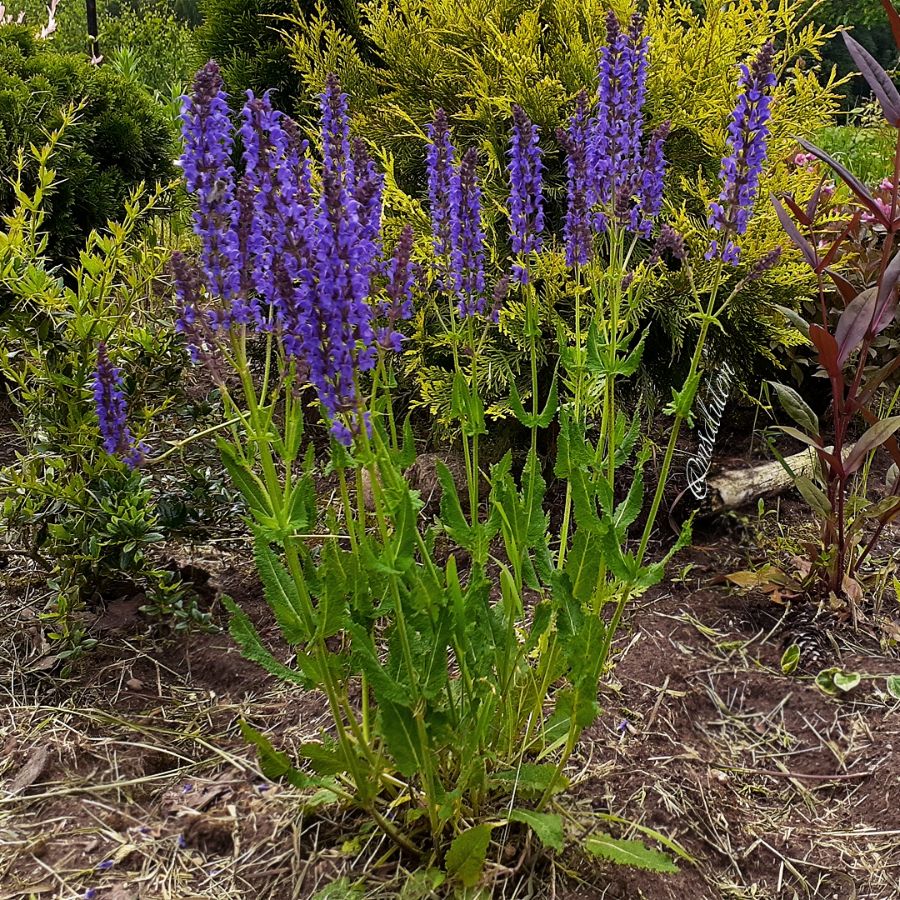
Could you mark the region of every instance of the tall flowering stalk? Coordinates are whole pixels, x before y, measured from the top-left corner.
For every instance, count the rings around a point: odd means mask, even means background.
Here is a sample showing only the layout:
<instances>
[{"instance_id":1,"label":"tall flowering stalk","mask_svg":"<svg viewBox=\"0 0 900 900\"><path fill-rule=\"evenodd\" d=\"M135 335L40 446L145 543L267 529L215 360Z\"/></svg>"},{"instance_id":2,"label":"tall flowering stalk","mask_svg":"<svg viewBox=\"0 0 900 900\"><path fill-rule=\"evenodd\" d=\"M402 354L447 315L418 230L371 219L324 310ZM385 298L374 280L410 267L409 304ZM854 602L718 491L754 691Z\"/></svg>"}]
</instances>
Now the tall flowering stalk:
<instances>
[{"instance_id":1,"label":"tall flowering stalk","mask_svg":"<svg viewBox=\"0 0 900 900\"><path fill-rule=\"evenodd\" d=\"M773 67L774 45L770 42L764 45L751 65L741 65L740 95L728 128L727 144L731 152L723 159L720 174L722 189L718 200L710 205L709 224L719 233L719 237L713 240L707 255L708 259L719 257L727 263L737 266L741 251L735 239L745 233L758 193L760 179L766 158L773 89L776 83Z\"/></svg>"},{"instance_id":2,"label":"tall flowering stalk","mask_svg":"<svg viewBox=\"0 0 900 900\"><path fill-rule=\"evenodd\" d=\"M428 129L429 142L427 155L428 189L438 284L445 290L459 289L458 283L451 283L455 245L454 223L458 220L458 198L454 189L456 152L452 142L447 114L442 109L438 109Z\"/></svg>"},{"instance_id":3,"label":"tall flowering stalk","mask_svg":"<svg viewBox=\"0 0 900 900\"><path fill-rule=\"evenodd\" d=\"M196 74L191 95L184 96L181 118L185 150L181 162L188 190L197 196L197 208L193 215L194 231L202 240L201 259L207 283L212 291L226 301L230 301L239 294L240 286L239 246L237 231L239 212L236 196L235 171L231 163L233 148L233 128L229 115L228 99L217 64L211 60Z\"/></svg>"},{"instance_id":4,"label":"tall flowering stalk","mask_svg":"<svg viewBox=\"0 0 900 900\"><path fill-rule=\"evenodd\" d=\"M453 258L454 280L458 287L459 297L458 310L463 318L484 314L486 304L484 266L484 234L481 218L481 192L477 175L477 150L470 148L464 153L454 180L452 190L458 215L452 220L451 241L455 251Z\"/></svg>"},{"instance_id":5,"label":"tall flowering stalk","mask_svg":"<svg viewBox=\"0 0 900 900\"><path fill-rule=\"evenodd\" d=\"M592 170L595 156L592 141L592 129L588 114L588 96L586 91L582 91L577 95L575 111L566 130L559 129L556 136L567 152L567 207L564 229L564 235L567 265L571 268L584 265L592 258L592 212L595 200L594 184Z\"/></svg>"},{"instance_id":6,"label":"tall flowering stalk","mask_svg":"<svg viewBox=\"0 0 900 900\"><path fill-rule=\"evenodd\" d=\"M516 104L513 109L513 127L511 145L508 153L510 189L509 208L513 254L517 257L512 272L513 279L522 284L529 282L528 269L522 258L541 250L544 221L542 186L543 165L538 140L538 129L528 118L522 108Z\"/></svg>"}]
</instances>

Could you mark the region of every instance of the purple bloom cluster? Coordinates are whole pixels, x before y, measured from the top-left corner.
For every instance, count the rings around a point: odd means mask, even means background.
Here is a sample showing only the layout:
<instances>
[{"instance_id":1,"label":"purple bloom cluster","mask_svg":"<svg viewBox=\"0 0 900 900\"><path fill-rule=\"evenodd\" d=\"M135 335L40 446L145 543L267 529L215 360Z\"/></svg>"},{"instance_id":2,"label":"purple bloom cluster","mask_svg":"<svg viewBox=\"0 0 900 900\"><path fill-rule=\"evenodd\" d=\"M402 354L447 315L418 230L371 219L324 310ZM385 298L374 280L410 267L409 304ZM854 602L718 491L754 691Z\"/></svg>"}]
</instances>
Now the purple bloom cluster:
<instances>
[{"instance_id":1,"label":"purple bloom cluster","mask_svg":"<svg viewBox=\"0 0 900 900\"><path fill-rule=\"evenodd\" d=\"M196 75L191 96L183 98L182 118L182 132L185 148L181 161L188 189L197 196L197 208L194 214L194 230L202 239L202 263L210 289L228 302L238 293L240 274L238 237L236 227L239 213L236 196L235 172L231 162L233 147L233 133L226 94L223 89L219 67L211 60Z\"/></svg>"},{"instance_id":2,"label":"purple bloom cluster","mask_svg":"<svg viewBox=\"0 0 900 900\"><path fill-rule=\"evenodd\" d=\"M100 426L100 432L103 438L103 448L109 454L119 456L131 468L137 467L142 461L146 448L143 444L135 444L133 437L127 424L127 407L122 385L121 370L111 364L105 344L101 343L98 348L97 366L93 380L94 403Z\"/></svg>"},{"instance_id":3,"label":"purple bloom cluster","mask_svg":"<svg viewBox=\"0 0 900 900\"><path fill-rule=\"evenodd\" d=\"M601 203L621 205L638 191L642 159L643 109L646 96L649 40L642 35L643 22L639 16L634 16L629 31L623 32L615 13L610 10L607 21L607 43L600 53L599 73L598 108L592 124L592 152L597 198Z\"/></svg>"},{"instance_id":4,"label":"purple bloom cluster","mask_svg":"<svg viewBox=\"0 0 900 900\"><path fill-rule=\"evenodd\" d=\"M567 266L571 267L586 264L592 256L592 213L595 197L592 165L593 159L592 134L594 130L588 116L588 97L586 91L581 91L576 100L576 108L567 130L558 129L557 136L567 153L567 195L568 203L564 226L564 233Z\"/></svg>"},{"instance_id":5,"label":"purple bloom cluster","mask_svg":"<svg viewBox=\"0 0 900 900\"><path fill-rule=\"evenodd\" d=\"M443 290L459 289L452 279L453 263L453 233L454 223L458 218L458 208L454 208L455 149L452 143L447 115L443 109L438 109L428 131L429 140L427 154L428 188L435 255L438 273L438 282Z\"/></svg>"},{"instance_id":6,"label":"purple bloom cluster","mask_svg":"<svg viewBox=\"0 0 900 900\"><path fill-rule=\"evenodd\" d=\"M403 336L395 327L400 320L409 320L413 315L412 294L415 278L415 270L412 260L414 237L413 228L408 225L402 231L388 268L387 300L382 307L382 314L387 323L378 331L378 344L384 348L400 352Z\"/></svg>"},{"instance_id":7,"label":"purple bloom cluster","mask_svg":"<svg viewBox=\"0 0 900 900\"><path fill-rule=\"evenodd\" d=\"M542 186L543 165L538 140L538 129L528 118L520 106L516 105L513 109L513 131L509 157L510 194L509 203L513 253L520 258L541 248L541 235L544 225ZM528 269L518 260L513 267L512 277L520 283L528 283Z\"/></svg>"},{"instance_id":8,"label":"purple bloom cluster","mask_svg":"<svg viewBox=\"0 0 900 900\"><path fill-rule=\"evenodd\" d=\"M473 147L464 153L458 165L454 164L456 152L451 139L447 115L439 108L428 131L429 139L427 159L429 194L438 286L457 297L460 315L464 317L485 313L484 236L481 219L481 192L477 175L477 153Z\"/></svg>"},{"instance_id":9,"label":"purple bloom cluster","mask_svg":"<svg viewBox=\"0 0 900 900\"><path fill-rule=\"evenodd\" d=\"M771 113L772 93L776 80L773 70L774 45L769 41L762 48L751 66L742 65L740 84L742 90L729 124L727 143L731 152L723 159L720 175L722 190L718 200L710 205L709 224L721 233L721 238L712 241L707 258L721 257L727 263L737 265L741 252L734 238L745 233L758 192L760 178L767 153L768 124Z\"/></svg>"},{"instance_id":10,"label":"purple bloom cluster","mask_svg":"<svg viewBox=\"0 0 900 900\"><path fill-rule=\"evenodd\" d=\"M357 386L357 373L374 367L380 338L372 324L377 307L371 300L373 280L379 270L383 180L361 142L350 139L347 97L334 76L329 76L321 101L322 164L319 190L315 192L307 146L293 120L272 108L268 93L257 99L250 91L241 115L240 136L243 149L243 175L238 179L229 159L233 148L233 130L218 68L211 62L198 73L192 96L184 99L185 148L182 161L189 189L199 197L195 228L203 243L199 267L180 257L172 261L181 310L177 328L187 337L194 359L210 359L217 330L237 325L262 330L277 329L288 357L294 357L313 386L339 440L348 444L366 422ZM411 313L408 280L404 280L405 301L389 293L395 320ZM199 311L204 291L214 299L213 308ZM411 234L404 264L410 266ZM383 345L395 348L400 340L391 338Z\"/></svg>"},{"instance_id":11,"label":"purple bloom cluster","mask_svg":"<svg viewBox=\"0 0 900 900\"><path fill-rule=\"evenodd\" d=\"M577 98L575 112L566 131L557 133L568 155L568 208L565 230L567 262L569 266L586 263L591 257L593 235L606 229L612 223L647 238L651 237L653 224L662 208L666 164L664 145L670 130L669 122L660 125L645 144L643 136L648 62L649 40L643 34L643 19L634 15L627 30L623 30L615 14L610 11L607 21L607 42L600 52L598 100L593 116L589 114L587 96L583 91Z\"/></svg>"}]
</instances>

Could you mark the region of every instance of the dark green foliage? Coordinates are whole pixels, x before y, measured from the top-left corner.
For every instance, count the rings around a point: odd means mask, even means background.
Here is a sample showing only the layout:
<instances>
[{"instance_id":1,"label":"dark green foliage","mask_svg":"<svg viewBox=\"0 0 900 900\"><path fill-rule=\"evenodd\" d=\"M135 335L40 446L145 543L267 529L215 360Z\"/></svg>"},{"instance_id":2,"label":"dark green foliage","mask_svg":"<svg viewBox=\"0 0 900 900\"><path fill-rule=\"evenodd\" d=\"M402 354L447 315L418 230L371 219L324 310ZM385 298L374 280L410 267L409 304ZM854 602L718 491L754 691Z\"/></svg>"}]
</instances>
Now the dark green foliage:
<instances>
[{"instance_id":1,"label":"dark green foliage","mask_svg":"<svg viewBox=\"0 0 900 900\"><path fill-rule=\"evenodd\" d=\"M251 89L258 93L272 88L281 109L293 110L295 101L301 92L301 79L292 65L288 51L277 30L285 26L280 17L298 14L293 0L202 0L204 23L198 33L202 56L216 60L220 65L229 91L238 103L242 103L246 90Z\"/></svg>"},{"instance_id":2,"label":"dark green foliage","mask_svg":"<svg viewBox=\"0 0 900 900\"><path fill-rule=\"evenodd\" d=\"M60 126L63 108L73 104L78 108L77 125L69 130L54 159L58 186L47 203L48 255L56 261L73 260L91 229L103 226L108 219L119 217L129 194L140 182L152 182L170 175L173 155L173 134L166 118L146 92L105 67L97 68L78 56L54 52L46 43L36 40L28 26L0 26L0 212L9 212L13 197L8 183L18 148L43 144L46 133Z\"/></svg>"}]
</instances>

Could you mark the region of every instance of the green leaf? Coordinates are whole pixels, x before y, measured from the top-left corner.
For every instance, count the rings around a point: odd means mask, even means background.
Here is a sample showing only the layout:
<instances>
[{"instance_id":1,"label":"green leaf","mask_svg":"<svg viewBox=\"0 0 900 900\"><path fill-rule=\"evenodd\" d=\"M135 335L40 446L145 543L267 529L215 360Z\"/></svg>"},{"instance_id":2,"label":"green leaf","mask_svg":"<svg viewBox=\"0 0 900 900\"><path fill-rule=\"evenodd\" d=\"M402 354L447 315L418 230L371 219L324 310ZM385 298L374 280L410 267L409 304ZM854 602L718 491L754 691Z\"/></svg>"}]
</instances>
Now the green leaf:
<instances>
[{"instance_id":1,"label":"green leaf","mask_svg":"<svg viewBox=\"0 0 900 900\"><path fill-rule=\"evenodd\" d=\"M329 746L320 742L308 742L299 746L297 751L300 756L309 761L313 769L320 775L336 775L347 771L346 763L336 746Z\"/></svg>"},{"instance_id":2,"label":"green leaf","mask_svg":"<svg viewBox=\"0 0 900 900\"><path fill-rule=\"evenodd\" d=\"M410 779L421 770L426 749L421 746L415 720L410 710L406 707L387 700L380 700L379 711L381 730L387 747L399 772Z\"/></svg>"},{"instance_id":3,"label":"green leaf","mask_svg":"<svg viewBox=\"0 0 900 900\"><path fill-rule=\"evenodd\" d=\"M642 841L618 839L602 832L588 838L584 846L589 854L615 863L660 873L676 873L678 869L671 857L659 851L649 848Z\"/></svg>"},{"instance_id":4,"label":"green leaf","mask_svg":"<svg viewBox=\"0 0 900 900\"><path fill-rule=\"evenodd\" d=\"M217 444L222 461L231 478L243 497L249 509L260 519L273 517L273 510L270 501L263 484L256 474L242 463L234 447L223 439L219 437Z\"/></svg>"},{"instance_id":5,"label":"green leaf","mask_svg":"<svg viewBox=\"0 0 900 900\"><path fill-rule=\"evenodd\" d=\"M792 420L806 432L812 435L817 435L821 432L817 416L802 397L794 388L775 382L771 382L782 407Z\"/></svg>"},{"instance_id":6,"label":"green leaf","mask_svg":"<svg viewBox=\"0 0 900 900\"><path fill-rule=\"evenodd\" d=\"M792 674L797 670L801 655L800 647L796 644L792 644L786 649L781 658L781 669L784 675L788 675Z\"/></svg>"},{"instance_id":7,"label":"green leaf","mask_svg":"<svg viewBox=\"0 0 900 900\"><path fill-rule=\"evenodd\" d=\"M490 823L482 823L459 833L454 839L446 855L445 862L448 875L457 879L466 887L474 887L481 878L493 827Z\"/></svg>"},{"instance_id":8,"label":"green leaf","mask_svg":"<svg viewBox=\"0 0 900 900\"><path fill-rule=\"evenodd\" d=\"M318 679L308 677L308 675L290 668L279 662L263 644L250 619L227 595L222 595L222 603L230 614L229 632L238 645L244 657L258 664L267 671L288 682L302 685L307 688L312 688Z\"/></svg>"},{"instance_id":9,"label":"green leaf","mask_svg":"<svg viewBox=\"0 0 900 900\"><path fill-rule=\"evenodd\" d=\"M309 900L360 900L365 894L365 886L361 883L351 881L349 877L343 876L316 891Z\"/></svg>"},{"instance_id":10,"label":"green leaf","mask_svg":"<svg viewBox=\"0 0 900 900\"><path fill-rule=\"evenodd\" d=\"M854 689L860 684L862 679L860 673L848 673L840 671L833 674L833 679L834 685L841 691L846 693Z\"/></svg>"},{"instance_id":11,"label":"green leaf","mask_svg":"<svg viewBox=\"0 0 900 900\"><path fill-rule=\"evenodd\" d=\"M565 561L565 573L569 577L572 594L580 603L586 603L591 597L596 589L602 558L602 554L598 552L594 535L584 529L578 529L575 533L570 551Z\"/></svg>"},{"instance_id":12,"label":"green leaf","mask_svg":"<svg viewBox=\"0 0 900 900\"><path fill-rule=\"evenodd\" d=\"M380 705L389 702L406 707L412 703L409 689L394 679L380 661L372 637L363 626L357 623L349 623L347 628L352 640L352 656L355 663L366 675Z\"/></svg>"},{"instance_id":13,"label":"green leaf","mask_svg":"<svg viewBox=\"0 0 900 900\"><path fill-rule=\"evenodd\" d=\"M869 452L879 447L889 439L900 427L900 416L893 416L885 419L870 427L855 444L844 465L846 472L851 474L859 469Z\"/></svg>"},{"instance_id":14,"label":"green leaf","mask_svg":"<svg viewBox=\"0 0 900 900\"><path fill-rule=\"evenodd\" d=\"M455 540L464 549L471 549L473 530L469 525L464 515L454 479L449 469L441 460L436 460L436 471L441 487L440 510L442 523L449 536Z\"/></svg>"},{"instance_id":15,"label":"green leaf","mask_svg":"<svg viewBox=\"0 0 900 900\"><path fill-rule=\"evenodd\" d=\"M265 599L272 610L280 627L285 640L292 646L302 644L308 641L311 635L301 612L301 602L298 588L290 574L270 548L268 540L260 529L254 529L254 540L253 555L259 575L263 585Z\"/></svg>"},{"instance_id":16,"label":"green leaf","mask_svg":"<svg viewBox=\"0 0 900 900\"><path fill-rule=\"evenodd\" d=\"M524 823L537 835L544 847L559 851L564 850L565 838L562 818L559 814L537 812L532 810L518 809L513 809L508 816L508 821Z\"/></svg>"},{"instance_id":17,"label":"green leaf","mask_svg":"<svg viewBox=\"0 0 900 900\"><path fill-rule=\"evenodd\" d=\"M794 483L801 495L815 513L825 519L830 519L832 515L833 511L831 504L824 492L817 486L806 476L801 475L794 478Z\"/></svg>"},{"instance_id":18,"label":"green leaf","mask_svg":"<svg viewBox=\"0 0 900 900\"><path fill-rule=\"evenodd\" d=\"M564 790L568 785L568 780L557 771L557 766L550 764L526 763L516 768L492 773L489 780L491 785L502 788L523 796L539 796L552 789L554 793Z\"/></svg>"},{"instance_id":19,"label":"green leaf","mask_svg":"<svg viewBox=\"0 0 900 900\"><path fill-rule=\"evenodd\" d=\"M292 765L288 756L284 752L276 751L265 736L251 727L243 720L238 723L242 734L246 741L256 747L261 772L267 778L274 780L284 779L293 786L302 789L317 785L318 781L310 778L299 771Z\"/></svg>"},{"instance_id":20,"label":"green leaf","mask_svg":"<svg viewBox=\"0 0 900 900\"><path fill-rule=\"evenodd\" d=\"M816 686L825 694L831 696L837 695L838 691L837 687L834 682L834 674L840 670L836 668L829 668L819 672L815 679Z\"/></svg>"},{"instance_id":21,"label":"green leaf","mask_svg":"<svg viewBox=\"0 0 900 900\"><path fill-rule=\"evenodd\" d=\"M896 700L900 700L900 676L896 675L892 676L889 676L886 681L886 686L888 694Z\"/></svg>"},{"instance_id":22,"label":"green leaf","mask_svg":"<svg viewBox=\"0 0 900 900\"><path fill-rule=\"evenodd\" d=\"M856 688L860 683L862 679L858 673L847 673L837 667L833 667L821 671L816 677L815 682L817 687L829 696L836 696L840 693L846 693Z\"/></svg>"},{"instance_id":23,"label":"green leaf","mask_svg":"<svg viewBox=\"0 0 900 900\"><path fill-rule=\"evenodd\" d=\"M293 486L288 507L289 526L292 533L301 534L309 531L316 518L316 489L312 478L305 476L297 481Z\"/></svg>"}]
</instances>

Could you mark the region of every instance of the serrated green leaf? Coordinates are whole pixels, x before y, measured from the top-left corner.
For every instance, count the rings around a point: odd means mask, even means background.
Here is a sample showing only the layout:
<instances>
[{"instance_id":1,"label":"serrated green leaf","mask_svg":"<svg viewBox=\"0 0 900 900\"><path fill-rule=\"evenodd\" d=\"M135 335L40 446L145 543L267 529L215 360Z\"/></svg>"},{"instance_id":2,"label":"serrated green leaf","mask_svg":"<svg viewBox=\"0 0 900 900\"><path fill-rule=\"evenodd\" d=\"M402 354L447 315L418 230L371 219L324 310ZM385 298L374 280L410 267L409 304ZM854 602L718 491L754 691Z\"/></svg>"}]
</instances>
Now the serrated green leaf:
<instances>
[{"instance_id":1,"label":"serrated green leaf","mask_svg":"<svg viewBox=\"0 0 900 900\"><path fill-rule=\"evenodd\" d=\"M228 472L231 479L240 492L248 507L257 517L268 518L273 517L273 510L263 483L253 471L244 466L232 445L223 439L219 438L217 444L223 464Z\"/></svg>"},{"instance_id":2,"label":"serrated green leaf","mask_svg":"<svg viewBox=\"0 0 900 900\"><path fill-rule=\"evenodd\" d=\"M262 774L271 780L284 779L293 786L301 789L317 785L317 780L311 778L298 771L292 764L287 754L276 750L265 736L251 727L244 721L240 721L239 725L242 735L247 742L255 746Z\"/></svg>"},{"instance_id":3,"label":"serrated green leaf","mask_svg":"<svg viewBox=\"0 0 900 900\"><path fill-rule=\"evenodd\" d=\"M445 862L447 874L458 880L466 887L474 887L481 878L493 827L490 823L482 823L459 833L454 839L446 855Z\"/></svg>"},{"instance_id":4,"label":"serrated green leaf","mask_svg":"<svg viewBox=\"0 0 900 900\"><path fill-rule=\"evenodd\" d=\"M318 890L312 895L311 900L360 900L365 894L365 887L363 883L351 881L348 876L342 876Z\"/></svg>"},{"instance_id":5,"label":"serrated green leaf","mask_svg":"<svg viewBox=\"0 0 900 900\"><path fill-rule=\"evenodd\" d=\"M519 822L528 826L537 836L545 848L560 851L564 849L565 837L562 818L559 814L538 812L533 810L513 809L509 814L508 818L509 822Z\"/></svg>"},{"instance_id":6,"label":"serrated green leaf","mask_svg":"<svg viewBox=\"0 0 900 900\"><path fill-rule=\"evenodd\" d=\"M526 763L517 768L492 773L489 780L491 785L512 791L521 796L539 796L552 789L554 793L564 790L568 785L568 780L557 771L557 766L550 764Z\"/></svg>"},{"instance_id":7,"label":"serrated green leaf","mask_svg":"<svg viewBox=\"0 0 900 900\"><path fill-rule=\"evenodd\" d=\"M299 590L292 577L271 549L267 539L260 529L255 529L253 553L258 573L263 585L265 599L272 610L280 627L285 640L292 646L305 643L310 639L311 633L303 617Z\"/></svg>"},{"instance_id":8,"label":"serrated green leaf","mask_svg":"<svg viewBox=\"0 0 900 900\"><path fill-rule=\"evenodd\" d=\"M593 835L587 839L584 845L586 851L593 856L619 864L660 873L676 873L678 869L673 860L666 854L648 847L642 841L618 839L604 833Z\"/></svg>"},{"instance_id":9,"label":"serrated green leaf","mask_svg":"<svg viewBox=\"0 0 900 900\"><path fill-rule=\"evenodd\" d=\"M290 668L279 662L263 644L250 619L234 602L230 597L223 595L222 602L229 614L229 632L241 650L244 657L258 664L267 671L288 682L302 685L310 689L318 679L307 674Z\"/></svg>"},{"instance_id":10,"label":"serrated green leaf","mask_svg":"<svg viewBox=\"0 0 900 900\"><path fill-rule=\"evenodd\" d=\"M388 749L399 772L407 778L411 778L421 771L425 754L430 751L422 747L414 717L408 708L387 700L378 702L381 731Z\"/></svg>"}]
</instances>

